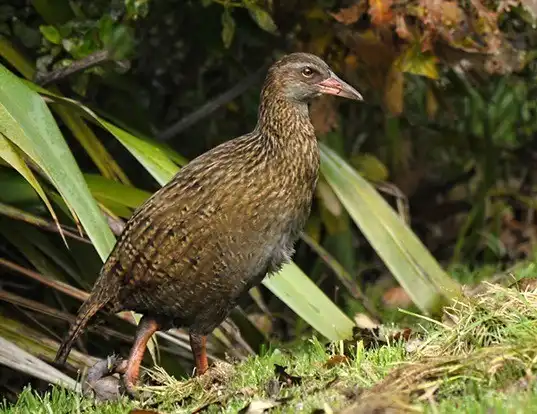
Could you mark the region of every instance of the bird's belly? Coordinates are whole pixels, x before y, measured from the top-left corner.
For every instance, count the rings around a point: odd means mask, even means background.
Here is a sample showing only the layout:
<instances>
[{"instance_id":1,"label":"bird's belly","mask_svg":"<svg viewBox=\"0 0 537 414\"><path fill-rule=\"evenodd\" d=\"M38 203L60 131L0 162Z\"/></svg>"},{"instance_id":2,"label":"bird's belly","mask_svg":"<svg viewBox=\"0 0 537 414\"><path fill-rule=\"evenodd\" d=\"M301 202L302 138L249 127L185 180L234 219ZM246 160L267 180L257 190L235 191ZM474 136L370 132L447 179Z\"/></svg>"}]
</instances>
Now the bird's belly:
<instances>
[{"instance_id":1,"label":"bird's belly","mask_svg":"<svg viewBox=\"0 0 537 414\"><path fill-rule=\"evenodd\" d=\"M293 251L294 240L288 235L283 235L261 249L255 249L244 257L224 263L215 262L207 274L189 273L188 278L183 275L171 275L167 283L159 283L151 286L147 291L139 285L129 291L125 291L122 300L125 308L144 314L163 317L174 322L174 326L183 326L202 333L207 333L219 325L236 305L239 298L261 282L266 275L279 271L284 264L290 261Z\"/></svg>"},{"instance_id":2,"label":"bird's belly","mask_svg":"<svg viewBox=\"0 0 537 414\"><path fill-rule=\"evenodd\" d=\"M195 265L178 256L157 271L153 263L138 263L145 268L135 271L143 275L139 283L126 286L122 296L123 308L133 310L144 314L159 315L174 321L176 325L186 326L198 330L206 331L219 325L233 308L241 296L254 286L258 285L266 275L278 272L282 266L290 261L294 251L294 245L299 235L307 215L301 212L300 218L292 217L275 227L261 228L255 230L226 226L225 231L218 234L212 234L211 246L192 246L188 258L196 258ZM268 220L264 223L275 223Z\"/></svg>"}]
</instances>

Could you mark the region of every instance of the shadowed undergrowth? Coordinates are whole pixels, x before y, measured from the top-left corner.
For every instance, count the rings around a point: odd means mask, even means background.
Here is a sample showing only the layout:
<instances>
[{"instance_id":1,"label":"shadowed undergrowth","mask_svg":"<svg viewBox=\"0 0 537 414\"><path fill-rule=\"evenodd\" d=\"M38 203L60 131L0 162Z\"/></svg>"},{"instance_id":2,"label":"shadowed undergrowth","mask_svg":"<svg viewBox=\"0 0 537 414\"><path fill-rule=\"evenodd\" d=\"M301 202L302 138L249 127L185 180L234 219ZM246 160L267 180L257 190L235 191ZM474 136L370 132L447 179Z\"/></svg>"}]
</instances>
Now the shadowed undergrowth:
<instances>
[{"instance_id":1,"label":"shadowed undergrowth","mask_svg":"<svg viewBox=\"0 0 537 414\"><path fill-rule=\"evenodd\" d=\"M481 292L465 298L447 309L441 323L416 316L412 330L395 327L381 327L371 330L357 329L353 340L325 345L314 339L305 340L290 347L274 348L237 366L221 362L212 371L211 375L196 379L178 381L157 368L146 373L144 390L148 396L140 402L123 401L95 406L90 400L56 389L42 397L27 389L14 407L3 404L2 413L59 413L66 412L128 413L135 407L166 413L209 412L233 412L260 413L266 408L273 412L371 412L376 409L380 412L437 412L444 413L467 412L473 413L526 411L531 407L537 408L537 387L534 378L537 361L537 351L534 345L537 334L537 291L531 283L526 283L523 288L507 288L485 283Z\"/></svg>"}]
</instances>

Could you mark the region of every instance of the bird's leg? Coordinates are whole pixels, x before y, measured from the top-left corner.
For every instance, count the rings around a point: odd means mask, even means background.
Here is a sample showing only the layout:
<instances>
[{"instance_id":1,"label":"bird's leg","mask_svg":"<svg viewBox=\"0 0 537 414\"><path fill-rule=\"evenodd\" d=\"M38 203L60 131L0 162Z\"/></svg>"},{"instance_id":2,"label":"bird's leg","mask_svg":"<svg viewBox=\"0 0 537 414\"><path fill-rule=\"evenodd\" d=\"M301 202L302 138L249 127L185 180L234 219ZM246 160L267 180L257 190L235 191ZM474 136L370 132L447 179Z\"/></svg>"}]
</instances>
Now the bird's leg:
<instances>
[{"instance_id":1,"label":"bird's leg","mask_svg":"<svg viewBox=\"0 0 537 414\"><path fill-rule=\"evenodd\" d=\"M123 382L128 393L134 396L134 387L138 380L140 367L148 342L153 334L160 329L160 325L156 319L146 316L144 316L140 321L136 334L134 343L131 349L127 364L118 366L117 372L124 370Z\"/></svg>"},{"instance_id":2,"label":"bird's leg","mask_svg":"<svg viewBox=\"0 0 537 414\"><path fill-rule=\"evenodd\" d=\"M197 334L190 332L190 343L196 366L196 375L198 376L204 374L208 368L208 364L206 348L206 342L207 336Z\"/></svg>"}]
</instances>

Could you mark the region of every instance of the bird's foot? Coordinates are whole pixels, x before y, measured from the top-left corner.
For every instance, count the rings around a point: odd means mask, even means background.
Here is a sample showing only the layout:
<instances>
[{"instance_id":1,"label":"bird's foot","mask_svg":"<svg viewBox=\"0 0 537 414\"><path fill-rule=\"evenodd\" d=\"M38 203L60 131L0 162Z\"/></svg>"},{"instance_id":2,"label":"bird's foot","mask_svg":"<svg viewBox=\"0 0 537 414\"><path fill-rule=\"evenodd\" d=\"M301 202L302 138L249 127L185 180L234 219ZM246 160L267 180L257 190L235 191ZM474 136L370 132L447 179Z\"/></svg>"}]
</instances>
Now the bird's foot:
<instances>
[{"instance_id":1,"label":"bird's foot","mask_svg":"<svg viewBox=\"0 0 537 414\"><path fill-rule=\"evenodd\" d=\"M123 374L122 377L122 382L121 387L128 396L133 399L142 399L142 393L138 390L137 383L128 373Z\"/></svg>"},{"instance_id":2,"label":"bird's foot","mask_svg":"<svg viewBox=\"0 0 537 414\"><path fill-rule=\"evenodd\" d=\"M205 372L199 375L195 372L196 376L195 379L201 384L203 388L211 388L216 384L220 384L227 383L230 379L234 371L234 367L233 365L223 361L215 361L213 365L208 368Z\"/></svg>"},{"instance_id":3,"label":"bird's foot","mask_svg":"<svg viewBox=\"0 0 537 414\"><path fill-rule=\"evenodd\" d=\"M114 355L98 362L89 369L84 386L83 391L86 396L93 395L96 400L101 401L112 401L120 399L124 394L133 399L139 399L143 396L137 391L136 380L129 373L127 369L128 361Z\"/></svg>"},{"instance_id":4,"label":"bird's foot","mask_svg":"<svg viewBox=\"0 0 537 414\"><path fill-rule=\"evenodd\" d=\"M116 373L120 373L117 368L125 365L125 361L118 357L113 355L94 364L89 370L83 388L84 395L89 395L93 394L94 398L99 401L105 401L116 400L121 397L120 382L119 377L114 375Z\"/></svg>"}]
</instances>

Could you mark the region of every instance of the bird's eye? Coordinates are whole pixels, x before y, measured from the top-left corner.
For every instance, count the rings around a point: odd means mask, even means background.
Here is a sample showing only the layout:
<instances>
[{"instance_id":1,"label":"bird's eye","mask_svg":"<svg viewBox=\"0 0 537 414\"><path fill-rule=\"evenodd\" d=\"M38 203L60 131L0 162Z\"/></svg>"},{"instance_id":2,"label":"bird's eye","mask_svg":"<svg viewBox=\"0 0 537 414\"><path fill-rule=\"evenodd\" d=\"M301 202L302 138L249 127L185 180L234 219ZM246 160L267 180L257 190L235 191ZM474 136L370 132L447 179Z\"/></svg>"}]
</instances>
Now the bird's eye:
<instances>
[{"instance_id":1,"label":"bird's eye","mask_svg":"<svg viewBox=\"0 0 537 414\"><path fill-rule=\"evenodd\" d=\"M308 78L312 76L314 72L310 67L305 67L302 71L302 75Z\"/></svg>"}]
</instances>

